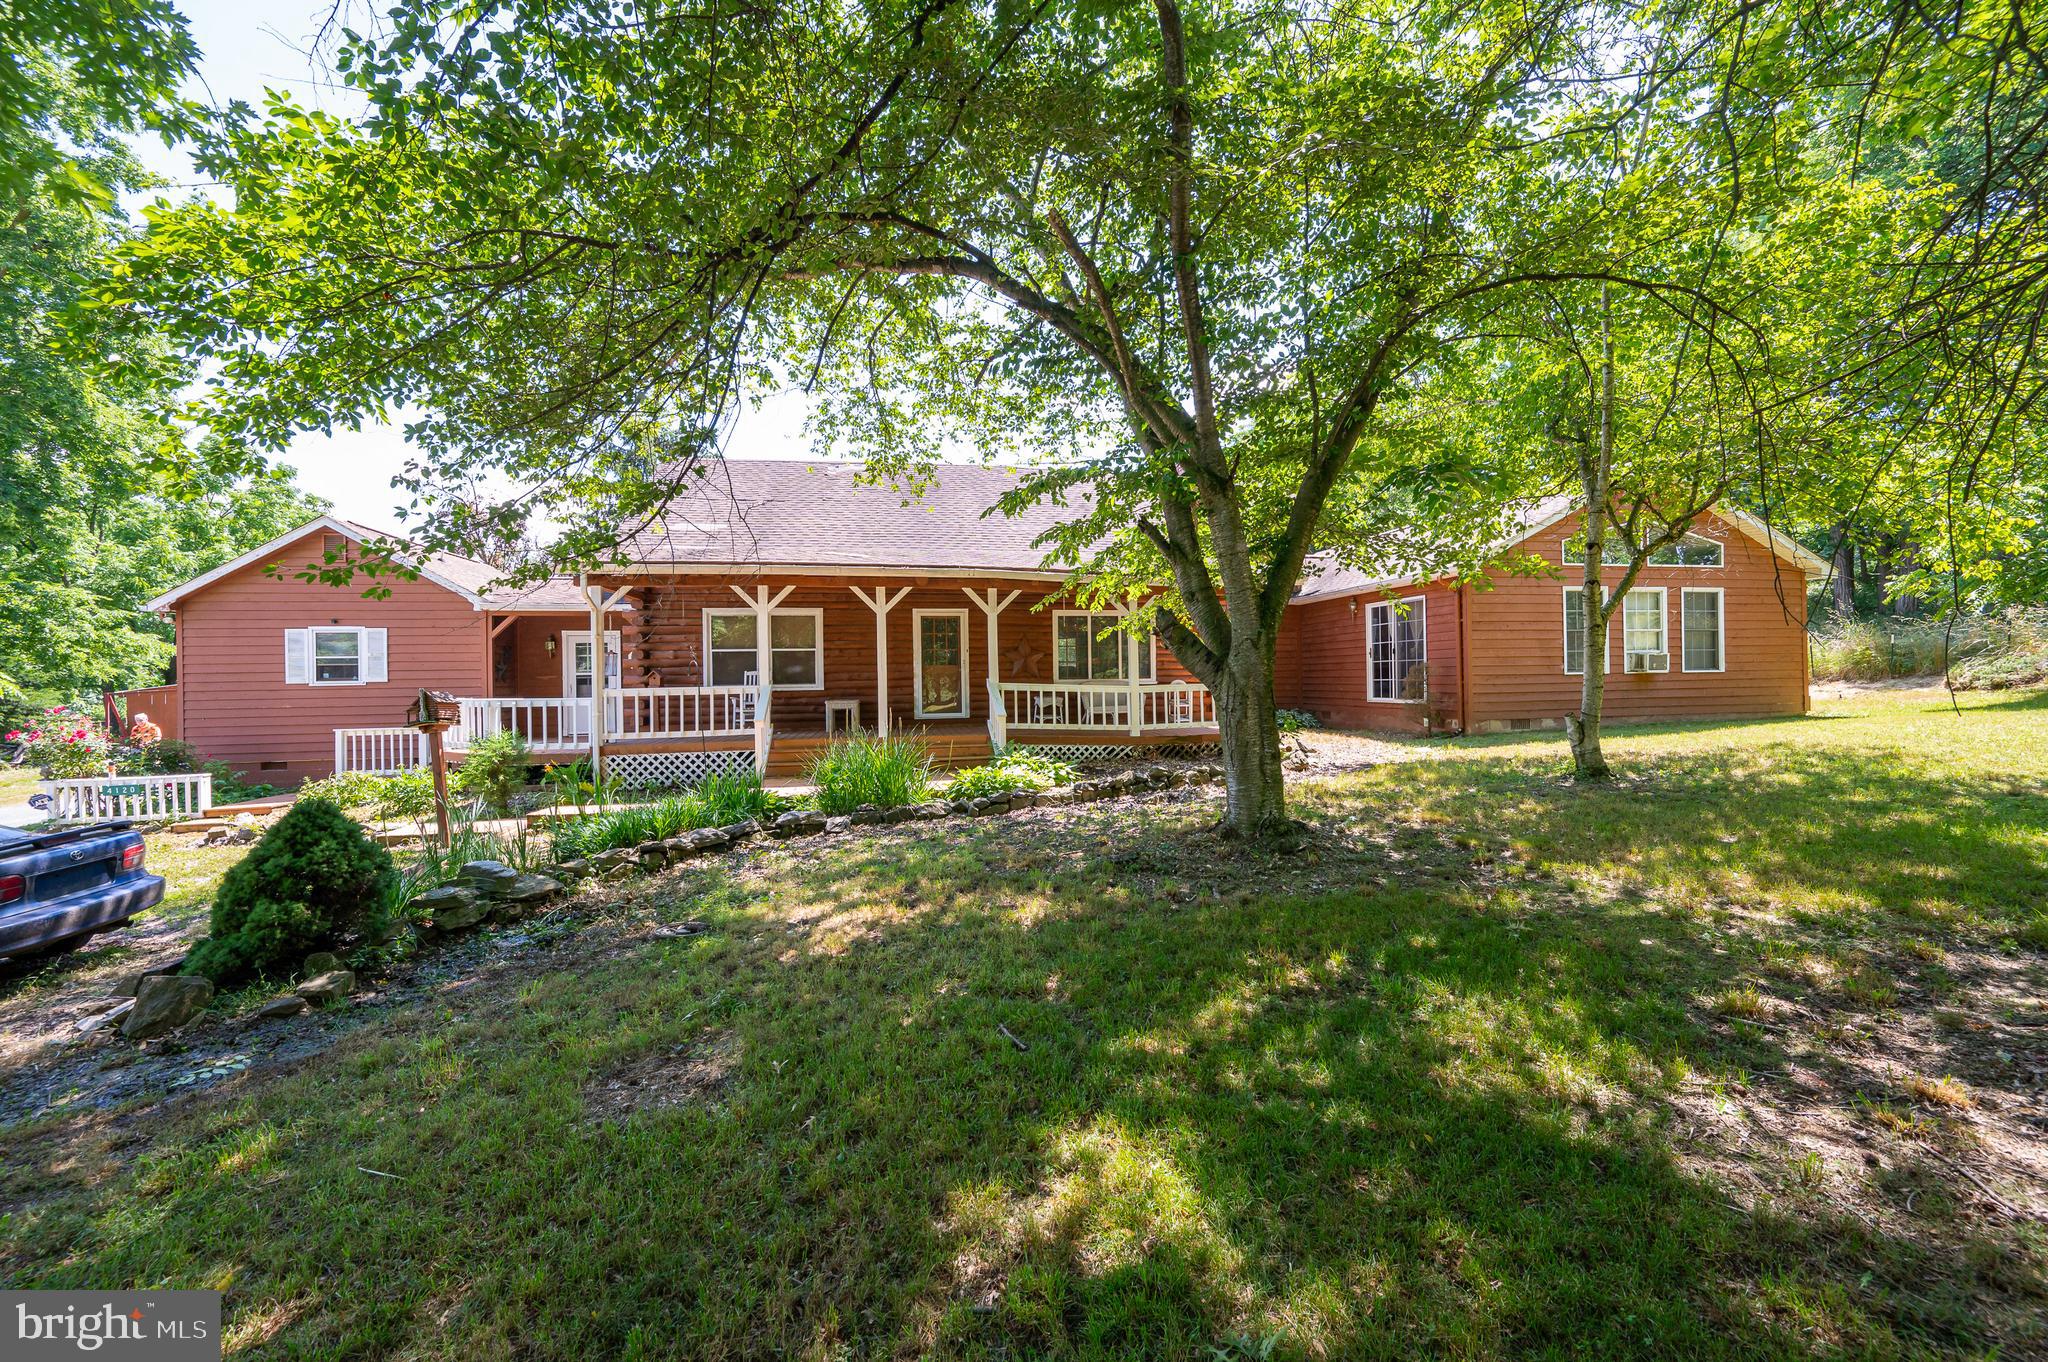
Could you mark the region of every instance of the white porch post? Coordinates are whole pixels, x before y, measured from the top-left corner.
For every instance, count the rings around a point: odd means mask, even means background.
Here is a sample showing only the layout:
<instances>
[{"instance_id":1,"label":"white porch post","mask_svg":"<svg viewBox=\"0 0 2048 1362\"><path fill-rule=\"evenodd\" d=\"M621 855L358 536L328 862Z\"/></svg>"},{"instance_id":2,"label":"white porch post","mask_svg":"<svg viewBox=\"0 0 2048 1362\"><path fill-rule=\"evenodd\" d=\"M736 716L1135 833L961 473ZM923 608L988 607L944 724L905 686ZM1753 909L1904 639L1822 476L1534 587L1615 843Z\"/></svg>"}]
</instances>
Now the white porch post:
<instances>
[{"instance_id":1,"label":"white porch post","mask_svg":"<svg viewBox=\"0 0 2048 1362\"><path fill-rule=\"evenodd\" d=\"M751 593L736 584L730 588L754 611L756 625L756 668L755 739L757 776L766 779L768 757L772 744L772 610L794 591L794 585L787 586L771 595L771 589L764 584Z\"/></svg>"},{"instance_id":2,"label":"white porch post","mask_svg":"<svg viewBox=\"0 0 2048 1362\"><path fill-rule=\"evenodd\" d=\"M1141 735L1143 725L1143 696L1138 666L1138 643L1134 632L1124 631L1122 642L1125 663L1127 692L1129 711L1129 733L1133 736ZM1128 615L1130 611L1126 610L1118 613Z\"/></svg>"},{"instance_id":3,"label":"white porch post","mask_svg":"<svg viewBox=\"0 0 2048 1362\"><path fill-rule=\"evenodd\" d=\"M628 593L630 587L621 587L614 591L589 587L586 574L578 574L579 587L590 608L592 645L592 679L590 749L593 775L598 782L604 775L602 750L607 728L607 700L605 686L607 677L606 618L610 609L616 606Z\"/></svg>"},{"instance_id":4,"label":"white porch post","mask_svg":"<svg viewBox=\"0 0 2048 1362\"><path fill-rule=\"evenodd\" d=\"M875 615L877 684L877 734L886 737L890 730L888 644L887 621L889 612L909 594L912 588L907 586L892 592L884 585L873 589L872 595L858 585L848 587Z\"/></svg>"},{"instance_id":5,"label":"white porch post","mask_svg":"<svg viewBox=\"0 0 2048 1362\"><path fill-rule=\"evenodd\" d=\"M998 599L998 588L990 587L984 593L972 588L962 588L964 593L985 616L985 682L990 698L990 715L989 726L992 745L1000 748L1006 741L1006 714L1002 712L1001 695L999 687L999 614L1021 595L1021 589L1015 589ZM962 660L964 669L966 651L963 646ZM968 690L963 676L963 690Z\"/></svg>"}]
</instances>

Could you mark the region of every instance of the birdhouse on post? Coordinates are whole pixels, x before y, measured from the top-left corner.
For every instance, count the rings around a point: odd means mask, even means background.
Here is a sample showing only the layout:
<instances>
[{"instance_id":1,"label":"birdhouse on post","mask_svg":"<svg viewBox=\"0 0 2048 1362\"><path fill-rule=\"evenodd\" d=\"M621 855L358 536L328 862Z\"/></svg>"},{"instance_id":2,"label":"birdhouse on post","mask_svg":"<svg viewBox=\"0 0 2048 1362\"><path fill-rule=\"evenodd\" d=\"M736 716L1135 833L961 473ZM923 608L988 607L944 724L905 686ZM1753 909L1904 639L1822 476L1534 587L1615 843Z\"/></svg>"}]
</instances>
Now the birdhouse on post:
<instances>
[{"instance_id":1,"label":"birdhouse on post","mask_svg":"<svg viewBox=\"0 0 2048 1362\"><path fill-rule=\"evenodd\" d=\"M460 702L447 694L421 689L407 714L406 725L425 733L433 784L436 822L435 840L444 847L450 844L451 833L448 806L447 765L443 734L460 720Z\"/></svg>"}]
</instances>

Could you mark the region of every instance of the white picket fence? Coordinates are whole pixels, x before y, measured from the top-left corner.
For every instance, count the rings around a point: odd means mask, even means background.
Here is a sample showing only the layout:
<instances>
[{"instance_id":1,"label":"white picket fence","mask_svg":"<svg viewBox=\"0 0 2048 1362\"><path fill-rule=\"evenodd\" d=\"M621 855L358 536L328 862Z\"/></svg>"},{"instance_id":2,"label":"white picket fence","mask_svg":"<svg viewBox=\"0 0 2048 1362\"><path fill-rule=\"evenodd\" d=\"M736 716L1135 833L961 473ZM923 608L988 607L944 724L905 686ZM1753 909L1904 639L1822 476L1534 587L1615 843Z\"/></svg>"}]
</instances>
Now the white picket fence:
<instances>
[{"instance_id":1,"label":"white picket fence","mask_svg":"<svg viewBox=\"0 0 2048 1362\"><path fill-rule=\"evenodd\" d=\"M39 783L41 791L50 797L48 812L54 822L75 822L111 818L162 820L199 816L213 804L212 777L210 773L187 773L52 780Z\"/></svg>"}]
</instances>

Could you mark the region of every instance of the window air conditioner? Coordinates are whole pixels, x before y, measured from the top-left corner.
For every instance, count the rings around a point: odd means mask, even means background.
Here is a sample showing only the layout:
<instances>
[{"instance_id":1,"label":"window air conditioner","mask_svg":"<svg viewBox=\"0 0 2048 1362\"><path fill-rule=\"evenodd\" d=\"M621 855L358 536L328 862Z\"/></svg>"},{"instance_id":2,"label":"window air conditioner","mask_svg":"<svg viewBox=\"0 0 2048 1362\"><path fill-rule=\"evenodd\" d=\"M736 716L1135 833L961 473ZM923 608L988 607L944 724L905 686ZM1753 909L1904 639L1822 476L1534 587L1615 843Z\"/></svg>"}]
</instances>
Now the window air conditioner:
<instances>
[{"instance_id":1,"label":"window air conditioner","mask_svg":"<svg viewBox=\"0 0 2048 1362\"><path fill-rule=\"evenodd\" d=\"M1664 672L1668 670L1668 652L1629 652L1625 659L1625 671L1631 673L1649 673Z\"/></svg>"}]
</instances>

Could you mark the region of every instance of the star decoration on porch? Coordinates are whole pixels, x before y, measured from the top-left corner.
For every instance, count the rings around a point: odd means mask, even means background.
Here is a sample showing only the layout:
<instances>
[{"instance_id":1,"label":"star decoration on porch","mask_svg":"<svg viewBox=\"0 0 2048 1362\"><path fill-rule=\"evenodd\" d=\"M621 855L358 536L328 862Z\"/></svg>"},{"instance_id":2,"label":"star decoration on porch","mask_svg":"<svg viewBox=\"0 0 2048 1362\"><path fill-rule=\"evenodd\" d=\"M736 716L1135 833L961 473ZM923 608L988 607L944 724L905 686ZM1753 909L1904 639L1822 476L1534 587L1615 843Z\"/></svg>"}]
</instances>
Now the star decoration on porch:
<instances>
[{"instance_id":1,"label":"star decoration on porch","mask_svg":"<svg viewBox=\"0 0 2048 1362\"><path fill-rule=\"evenodd\" d=\"M1018 640L1004 655L1008 673L1012 677L1036 675L1045 656L1044 652L1025 640Z\"/></svg>"}]
</instances>

